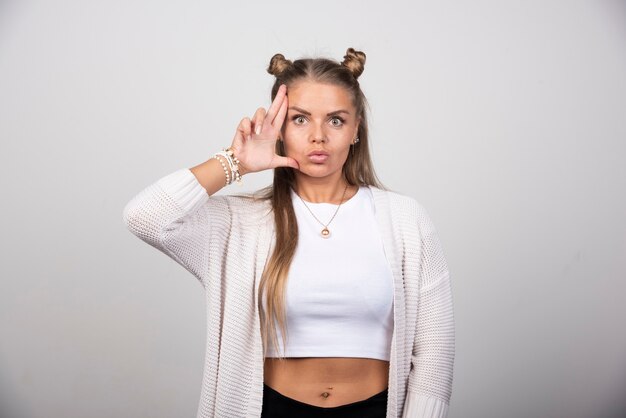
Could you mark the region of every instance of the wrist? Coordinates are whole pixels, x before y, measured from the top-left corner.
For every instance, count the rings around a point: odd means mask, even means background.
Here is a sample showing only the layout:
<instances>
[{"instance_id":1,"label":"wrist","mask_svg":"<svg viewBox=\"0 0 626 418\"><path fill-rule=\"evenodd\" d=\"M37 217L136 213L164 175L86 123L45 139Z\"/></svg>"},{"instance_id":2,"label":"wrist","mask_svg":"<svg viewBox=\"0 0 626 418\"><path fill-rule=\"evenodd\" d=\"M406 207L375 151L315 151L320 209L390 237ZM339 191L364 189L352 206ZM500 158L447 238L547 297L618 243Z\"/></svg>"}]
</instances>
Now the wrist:
<instances>
[{"instance_id":1,"label":"wrist","mask_svg":"<svg viewBox=\"0 0 626 418\"><path fill-rule=\"evenodd\" d=\"M252 171L249 171L240 161L238 165L239 169L240 170L238 170L241 176L245 175L250 173Z\"/></svg>"},{"instance_id":2,"label":"wrist","mask_svg":"<svg viewBox=\"0 0 626 418\"><path fill-rule=\"evenodd\" d=\"M237 160L238 171L241 176L254 172L247 168L237 157L238 155L238 150L236 150L232 145L226 149L232 154L230 155Z\"/></svg>"},{"instance_id":3,"label":"wrist","mask_svg":"<svg viewBox=\"0 0 626 418\"><path fill-rule=\"evenodd\" d=\"M228 147L230 148L225 148L218 152L214 154L212 158L218 159L223 167L225 176L225 187L235 181L238 185L242 185L242 178L243 172L241 171L241 167L240 163L238 159L235 155L232 147Z\"/></svg>"}]
</instances>

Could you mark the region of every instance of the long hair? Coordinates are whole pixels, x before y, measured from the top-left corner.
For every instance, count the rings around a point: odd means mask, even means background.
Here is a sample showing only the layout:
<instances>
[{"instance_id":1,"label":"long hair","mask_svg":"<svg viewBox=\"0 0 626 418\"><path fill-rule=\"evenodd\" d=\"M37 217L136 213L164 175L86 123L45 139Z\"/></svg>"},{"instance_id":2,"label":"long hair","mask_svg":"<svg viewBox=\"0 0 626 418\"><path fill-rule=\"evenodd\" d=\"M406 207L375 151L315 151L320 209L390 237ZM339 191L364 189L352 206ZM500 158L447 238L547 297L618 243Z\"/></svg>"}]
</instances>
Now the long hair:
<instances>
[{"instance_id":1,"label":"long hair","mask_svg":"<svg viewBox=\"0 0 626 418\"><path fill-rule=\"evenodd\" d=\"M380 188L384 188L375 174L369 151L368 128L366 111L367 101L357 80L363 71L366 55L349 47L341 63L327 58L303 58L291 62L281 54L275 54L271 59L267 71L276 77L270 96L273 101L281 84L286 84L288 88L299 81L306 80L339 86L345 89L350 95L360 121L357 131L359 142L354 143L342 168L342 172L348 184L363 186L371 185ZM285 291L289 268L294 256L298 241L298 227L292 202L290 190L295 184L294 168L289 167L274 167L273 183L262 191L261 199L270 199L274 216L275 230L275 246L264 271L259 286L260 301L265 300L266 310L259 306L264 358L267 351L268 337L272 340L274 347L278 347L277 333L273 324L277 323L281 330L283 345L286 349L287 337L285 306ZM276 141L276 151L277 155L286 156L283 141ZM278 354L280 359L284 359L284 352Z\"/></svg>"}]
</instances>

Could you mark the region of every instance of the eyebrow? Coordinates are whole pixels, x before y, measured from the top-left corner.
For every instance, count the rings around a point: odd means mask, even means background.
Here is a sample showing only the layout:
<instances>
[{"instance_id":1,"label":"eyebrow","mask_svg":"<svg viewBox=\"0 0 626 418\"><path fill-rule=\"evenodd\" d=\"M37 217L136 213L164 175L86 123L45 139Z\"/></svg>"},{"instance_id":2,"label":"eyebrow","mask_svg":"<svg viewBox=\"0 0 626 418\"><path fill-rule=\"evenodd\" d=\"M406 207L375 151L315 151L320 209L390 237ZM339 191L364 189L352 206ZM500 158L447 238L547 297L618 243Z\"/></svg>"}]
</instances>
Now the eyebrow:
<instances>
[{"instance_id":1,"label":"eyebrow","mask_svg":"<svg viewBox=\"0 0 626 418\"><path fill-rule=\"evenodd\" d=\"M330 116L342 113L348 114L349 116L350 112L346 110L341 109L331 112L327 113L326 117L327 116ZM309 116L311 115L311 113L305 110L295 106L293 106L288 109L293 110L295 110Z\"/></svg>"}]
</instances>

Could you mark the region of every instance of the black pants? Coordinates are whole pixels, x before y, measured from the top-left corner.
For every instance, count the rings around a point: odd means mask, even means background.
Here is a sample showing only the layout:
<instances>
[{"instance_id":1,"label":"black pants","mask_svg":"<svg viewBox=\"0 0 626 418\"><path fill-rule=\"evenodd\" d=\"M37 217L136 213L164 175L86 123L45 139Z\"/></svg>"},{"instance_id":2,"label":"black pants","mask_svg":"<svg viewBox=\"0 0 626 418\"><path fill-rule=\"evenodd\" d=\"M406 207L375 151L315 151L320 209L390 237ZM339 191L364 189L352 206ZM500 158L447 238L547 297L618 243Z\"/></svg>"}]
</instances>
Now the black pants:
<instances>
[{"instance_id":1,"label":"black pants","mask_svg":"<svg viewBox=\"0 0 626 418\"><path fill-rule=\"evenodd\" d=\"M335 407L321 407L309 404L287 397L268 386L264 383L263 390L263 402L261 418L319 418L323 417L342 418L386 418L388 388L371 397L363 400Z\"/></svg>"}]
</instances>

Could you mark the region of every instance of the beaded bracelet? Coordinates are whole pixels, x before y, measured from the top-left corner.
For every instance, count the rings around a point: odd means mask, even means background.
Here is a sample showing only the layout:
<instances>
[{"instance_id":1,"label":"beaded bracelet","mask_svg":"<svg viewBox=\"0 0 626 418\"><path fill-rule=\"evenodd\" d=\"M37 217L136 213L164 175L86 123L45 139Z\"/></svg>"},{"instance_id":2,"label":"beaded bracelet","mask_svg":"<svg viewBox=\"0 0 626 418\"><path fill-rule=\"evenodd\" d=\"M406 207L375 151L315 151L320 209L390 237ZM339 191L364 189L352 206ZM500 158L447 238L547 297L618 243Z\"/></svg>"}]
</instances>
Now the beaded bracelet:
<instances>
[{"instance_id":1,"label":"beaded bracelet","mask_svg":"<svg viewBox=\"0 0 626 418\"><path fill-rule=\"evenodd\" d=\"M231 175L232 171L231 164L232 164L228 157L221 152L217 152L219 153L214 154L212 158L216 159L219 161L223 168L225 173L225 184L226 186L232 183L234 176Z\"/></svg>"},{"instance_id":2,"label":"beaded bracelet","mask_svg":"<svg viewBox=\"0 0 626 418\"><path fill-rule=\"evenodd\" d=\"M218 160L222 166L225 173L226 180L225 185L226 186L230 184L230 175L227 167L225 163L221 157L220 159L218 155L215 155L211 158L214 158Z\"/></svg>"},{"instance_id":3,"label":"beaded bracelet","mask_svg":"<svg viewBox=\"0 0 626 418\"><path fill-rule=\"evenodd\" d=\"M227 153L226 151L220 151L215 154L216 157L219 156L223 157L226 161L227 162L231 177L228 183L229 184L231 184L233 180L237 180L238 178L237 174L238 172L238 168L236 163L232 157L232 156Z\"/></svg>"},{"instance_id":4,"label":"beaded bracelet","mask_svg":"<svg viewBox=\"0 0 626 418\"><path fill-rule=\"evenodd\" d=\"M238 185L242 185L242 177L240 173L239 172L239 164L240 162L234 154L234 152L231 147L230 147L223 150L225 152L231 157L233 161L233 165L231 168L231 174L233 174L234 178Z\"/></svg>"},{"instance_id":5,"label":"beaded bracelet","mask_svg":"<svg viewBox=\"0 0 626 418\"><path fill-rule=\"evenodd\" d=\"M212 158L218 159L224 170L226 178L226 185L231 184L233 180L237 182L238 185L242 185L242 176L239 172L239 161L234 155L233 149L229 147L218 152L214 154ZM218 158L222 156L226 163L221 158ZM228 169L225 164L228 163Z\"/></svg>"}]
</instances>

